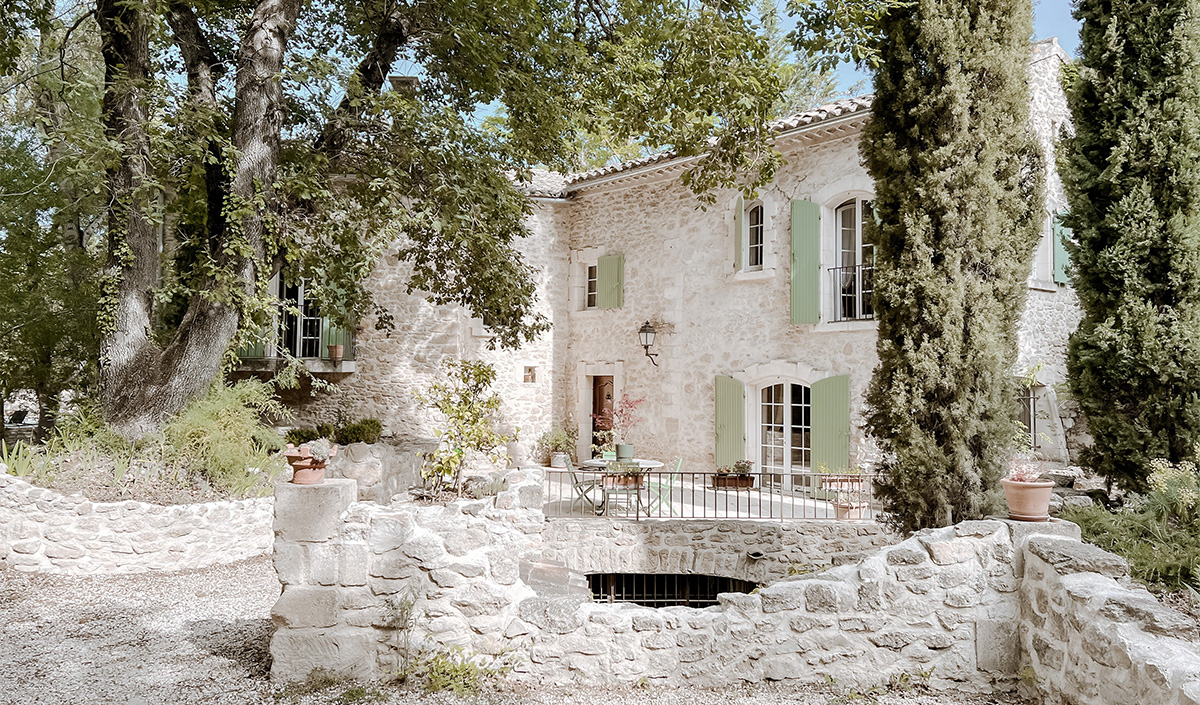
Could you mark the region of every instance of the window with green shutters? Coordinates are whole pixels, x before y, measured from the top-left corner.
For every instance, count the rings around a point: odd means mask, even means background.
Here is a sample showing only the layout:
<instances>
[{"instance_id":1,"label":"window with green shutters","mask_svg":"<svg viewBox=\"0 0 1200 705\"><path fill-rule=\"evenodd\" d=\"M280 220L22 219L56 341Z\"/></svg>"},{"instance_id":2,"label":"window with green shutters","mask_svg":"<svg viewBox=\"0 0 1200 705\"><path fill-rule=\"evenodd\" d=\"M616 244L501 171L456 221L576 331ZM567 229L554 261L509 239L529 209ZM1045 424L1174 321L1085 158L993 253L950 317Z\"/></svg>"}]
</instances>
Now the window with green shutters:
<instances>
[{"instance_id":1,"label":"window with green shutters","mask_svg":"<svg viewBox=\"0 0 1200 705\"><path fill-rule=\"evenodd\" d=\"M602 256L597 260L597 278L596 307L602 309L622 308L623 304L624 272L624 259L622 254Z\"/></svg>"},{"instance_id":2,"label":"window with green shutters","mask_svg":"<svg viewBox=\"0 0 1200 705\"><path fill-rule=\"evenodd\" d=\"M812 467L814 471L821 468L828 472L845 472L849 467L850 403L849 375L841 375L820 380L812 385Z\"/></svg>"},{"instance_id":3,"label":"window with green shutters","mask_svg":"<svg viewBox=\"0 0 1200 705\"><path fill-rule=\"evenodd\" d=\"M717 467L728 467L738 460L746 459L745 450L745 389L741 382L731 377L718 375L715 379L715 436L716 442L715 455Z\"/></svg>"},{"instance_id":4,"label":"window with green shutters","mask_svg":"<svg viewBox=\"0 0 1200 705\"><path fill-rule=\"evenodd\" d=\"M1063 213L1059 212L1053 220L1053 277L1055 282L1061 284L1069 284L1067 269L1069 262L1069 256L1065 244L1066 240L1071 238L1071 229L1062 224L1061 217Z\"/></svg>"},{"instance_id":5,"label":"window with green shutters","mask_svg":"<svg viewBox=\"0 0 1200 705\"><path fill-rule=\"evenodd\" d=\"M793 199L791 209L791 324L817 324L820 318L820 207L813 202Z\"/></svg>"},{"instance_id":6,"label":"window with green shutters","mask_svg":"<svg viewBox=\"0 0 1200 705\"><path fill-rule=\"evenodd\" d=\"M343 359L353 360L353 337L351 333L333 323L329 317L321 317L321 336L320 359L330 359L329 346L334 345L343 345Z\"/></svg>"}]
</instances>

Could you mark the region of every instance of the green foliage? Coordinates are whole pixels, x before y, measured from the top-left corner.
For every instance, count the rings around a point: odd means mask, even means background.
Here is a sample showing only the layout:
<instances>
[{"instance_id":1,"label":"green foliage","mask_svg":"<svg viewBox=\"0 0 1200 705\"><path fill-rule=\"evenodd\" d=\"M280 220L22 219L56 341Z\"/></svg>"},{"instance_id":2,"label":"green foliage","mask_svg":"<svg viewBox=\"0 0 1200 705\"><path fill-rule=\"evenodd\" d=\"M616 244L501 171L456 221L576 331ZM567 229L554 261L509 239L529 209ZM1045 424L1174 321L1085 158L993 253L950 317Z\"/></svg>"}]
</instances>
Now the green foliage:
<instances>
[{"instance_id":1,"label":"green foliage","mask_svg":"<svg viewBox=\"0 0 1200 705\"><path fill-rule=\"evenodd\" d=\"M53 467L45 456L21 442L17 442L10 446L5 441L0 441L0 463L7 467L7 474L28 479L33 482L41 484L52 481L53 477Z\"/></svg>"},{"instance_id":2,"label":"green foliage","mask_svg":"<svg viewBox=\"0 0 1200 705\"><path fill-rule=\"evenodd\" d=\"M358 421L349 423L337 429L333 437L335 442L342 445L348 445L352 443L377 443L382 435L382 424L380 420L373 418L365 418Z\"/></svg>"},{"instance_id":3,"label":"green foliage","mask_svg":"<svg viewBox=\"0 0 1200 705\"><path fill-rule=\"evenodd\" d=\"M556 453L574 454L579 430L575 428L565 429L555 426L541 435L535 445L534 450L535 455L542 460L545 464L549 464L551 456Z\"/></svg>"},{"instance_id":4,"label":"green foliage","mask_svg":"<svg viewBox=\"0 0 1200 705\"><path fill-rule=\"evenodd\" d=\"M485 362L465 361L450 361L446 365L447 381L434 383L426 392L416 395L419 401L439 413L444 422L437 432L440 442L439 447L427 457L422 468L422 478L439 488L449 482L456 491L460 485L462 464L468 453L481 455L494 463L507 458L504 445L516 439L516 434L501 434L495 429L496 417L501 401L498 395L490 393L490 388L495 379L495 370Z\"/></svg>"},{"instance_id":5,"label":"green foliage","mask_svg":"<svg viewBox=\"0 0 1200 705\"><path fill-rule=\"evenodd\" d=\"M1099 507L1065 507L1062 517L1079 524L1085 540L1124 557L1129 562L1132 576L1154 587L1174 591L1200 587L1200 474L1193 459L1174 464L1162 459L1155 459L1144 494L1128 496L1125 509L1115 512Z\"/></svg>"},{"instance_id":6,"label":"green foliage","mask_svg":"<svg viewBox=\"0 0 1200 705\"><path fill-rule=\"evenodd\" d=\"M1058 165L1071 211L1062 220L1072 231L1070 276L1084 315L1068 349L1068 378L1072 392L1086 416L1095 443L1083 453L1084 462L1125 489L1144 491L1154 457L1176 462L1187 457L1200 437L1200 232L1200 43L1200 13L1192 0L1171 0L1150 4L1080 0L1073 14L1081 23L1080 59L1068 94L1075 134L1063 138Z\"/></svg>"},{"instance_id":7,"label":"green foliage","mask_svg":"<svg viewBox=\"0 0 1200 705\"><path fill-rule=\"evenodd\" d=\"M328 438L343 446L356 442L375 443L379 441L382 433L382 423L376 418L365 418L360 420L348 423L337 427L327 423L318 424L315 428L297 428L289 429L285 434L285 441L297 446L314 441L320 438Z\"/></svg>"},{"instance_id":8,"label":"green foliage","mask_svg":"<svg viewBox=\"0 0 1200 705\"><path fill-rule=\"evenodd\" d=\"M172 464L193 468L214 484L226 486L246 477L248 468L256 468L265 475L281 469L281 459L274 453L283 447L282 439L260 421L263 416L284 416L288 410L277 400L272 386L252 378L230 386L215 384L209 394L195 401L167 424L164 433L166 444L165 460Z\"/></svg>"},{"instance_id":9,"label":"green foliage","mask_svg":"<svg viewBox=\"0 0 1200 705\"><path fill-rule=\"evenodd\" d=\"M469 652L460 646L454 646L447 649L423 655L417 664L415 674L421 679L424 690L430 693L448 691L460 697L468 697L476 695L485 682L496 679L510 672L512 667L505 655L498 657L487 657Z\"/></svg>"},{"instance_id":10,"label":"green foliage","mask_svg":"<svg viewBox=\"0 0 1200 705\"><path fill-rule=\"evenodd\" d=\"M885 32L889 31L886 22L888 13L897 9L914 7L916 0L787 0L788 13L798 17L797 28L790 36L800 53L817 57L817 65L825 70L834 70L840 62L846 61L877 69L883 61L881 50Z\"/></svg>"},{"instance_id":11,"label":"green foliage","mask_svg":"<svg viewBox=\"0 0 1200 705\"><path fill-rule=\"evenodd\" d=\"M878 324L878 365L867 391L867 427L885 452L876 494L893 529L908 531L980 517L989 510L1018 422L1011 363L1016 357L1016 327L1034 247L1040 236L1043 198L1041 153L1028 127L1029 97L1026 85L1032 14L1029 0L932 0L893 8L881 17L873 109L860 149L875 184L875 218L864 224L875 247L874 309Z\"/></svg>"}]
</instances>

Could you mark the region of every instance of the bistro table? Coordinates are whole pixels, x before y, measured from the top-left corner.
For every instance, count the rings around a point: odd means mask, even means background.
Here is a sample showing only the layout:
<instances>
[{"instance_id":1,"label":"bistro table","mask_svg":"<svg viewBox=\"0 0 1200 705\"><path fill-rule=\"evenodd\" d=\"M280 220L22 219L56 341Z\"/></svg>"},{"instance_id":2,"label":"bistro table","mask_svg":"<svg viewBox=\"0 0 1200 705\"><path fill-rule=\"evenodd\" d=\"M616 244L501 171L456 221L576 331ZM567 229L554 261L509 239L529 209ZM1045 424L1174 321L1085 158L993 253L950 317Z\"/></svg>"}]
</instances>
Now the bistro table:
<instances>
[{"instance_id":1,"label":"bistro table","mask_svg":"<svg viewBox=\"0 0 1200 705\"><path fill-rule=\"evenodd\" d=\"M628 486L601 486L603 497L602 501L596 507L596 515L609 513L612 506L610 500L619 497L632 498L635 505L635 510L647 509L641 499L642 482L640 480L637 484ZM648 459L633 458L626 461L619 462L636 462L642 471L654 470L664 466L664 462ZM593 469L606 469L610 462L618 462L612 459L592 458L581 463L582 467Z\"/></svg>"}]
</instances>

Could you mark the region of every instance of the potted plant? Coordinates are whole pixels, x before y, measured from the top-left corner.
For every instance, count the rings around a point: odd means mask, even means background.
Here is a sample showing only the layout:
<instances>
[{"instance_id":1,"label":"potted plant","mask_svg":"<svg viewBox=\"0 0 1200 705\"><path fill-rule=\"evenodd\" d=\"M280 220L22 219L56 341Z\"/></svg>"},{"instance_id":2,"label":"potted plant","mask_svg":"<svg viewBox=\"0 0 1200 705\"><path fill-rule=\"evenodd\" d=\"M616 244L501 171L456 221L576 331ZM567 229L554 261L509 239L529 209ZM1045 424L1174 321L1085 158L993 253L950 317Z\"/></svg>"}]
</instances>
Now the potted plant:
<instances>
[{"instance_id":1,"label":"potted plant","mask_svg":"<svg viewBox=\"0 0 1200 705\"><path fill-rule=\"evenodd\" d=\"M868 478L860 467L856 466L841 469L838 473L831 473L822 463L817 470L821 484L821 489L836 492L856 492L865 493Z\"/></svg>"},{"instance_id":2,"label":"potted plant","mask_svg":"<svg viewBox=\"0 0 1200 705\"><path fill-rule=\"evenodd\" d=\"M1049 520L1049 504L1055 482L1051 481L1040 481L1041 472L1030 458L1017 458L1013 464L1007 477L1001 479L1001 484L1004 488L1010 519L1035 522Z\"/></svg>"},{"instance_id":3,"label":"potted plant","mask_svg":"<svg viewBox=\"0 0 1200 705\"><path fill-rule=\"evenodd\" d=\"M329 459L336 455L338 445L330 443L327 439L322 438L307 443L301 444L298 448L289 443L283 454L285 459L293 470L292 483L306 485L322 484L325 470Z\"/></svg>"},{"instance_id":4,"label":"potted plant","mask_svg":"<svg viewBox=\"0 0 1200 705\"><path fill-rule=\"evenodd\" d=\"M865 490L859 489L843 490L837 492L833 502L836 520L856 520L864 518L869 507L868 496Z\"/></svg>"},{"instance_id":5,"label":"potted plant","mask_svg":"<svg viewBox=\"0 0 1200 705\"><path fill-rule=\"evenodd\" d=\"M754 478L750 473L753 467L752 460L737 460L731 466L717 467L717 474L711 478L713 488L733 488L738 489L754 487Z\"/></svg>"},{"instance_id":6,"label":"potted plant","mask_svg":"<svg viewBox=\"0 0 1200 705\"><path fill-rule=\"evenodd\" d=\"M639 406L646 401L645 397L634 399L627 394L623 394L615 409L609 409L606 413L593 415L598 427L597 435L602 442L594 448L601 451L614 450L617 461L633 459L634 450L633 445L628 442L630 432L641 420L637 410Z\"/></svg>"},{"instance_id":7,"label":"potted plant","mask_svg":"<svg viewBox=\"0 0 1200 705\"><path fill-rule=\"evenodd\" d=\"M602 477L602 485L607 488L624 487L636 487L641 485L643 472L640 463L617 460L608 463L605 473Z\"/></svg>"},{"instance_id":8,"label":"potted plant","mask_svg":"<svg viewBox=\"0 0 1200 705\"><path fill-rule=\"evenodd\" d=\"M565 468L575 448L577 435L577 429L566 430L556 426L541 435L535 446L535 452L541 460L553 468Z\"/></svg>"}]
</instances>

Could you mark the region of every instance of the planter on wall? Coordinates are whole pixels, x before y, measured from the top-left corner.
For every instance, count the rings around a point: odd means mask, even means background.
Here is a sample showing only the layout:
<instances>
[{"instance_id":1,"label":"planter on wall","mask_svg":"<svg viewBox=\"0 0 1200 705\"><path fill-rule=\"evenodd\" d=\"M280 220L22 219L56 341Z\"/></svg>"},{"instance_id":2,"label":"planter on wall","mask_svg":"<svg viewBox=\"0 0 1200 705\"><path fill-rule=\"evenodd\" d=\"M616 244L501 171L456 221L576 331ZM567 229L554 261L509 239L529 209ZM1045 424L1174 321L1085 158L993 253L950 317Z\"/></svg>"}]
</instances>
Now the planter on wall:
<instances>
[{"instance_id":1,"label":"planter on wall","mask_svg":"<svg viewBox=\"0 0 1200 705\"><path fill-rule=\"evenodd\" d=\"M752 475L717 474L711 476L713 489L726 488L734 488L738 489L747 488L752 488L754 485L754 478Z\"/></svg>"},{"instance_id":2,"label":"planter on wall","mask_svg":"<svg viewBox=\"0 0 1200 705\"><path fill-rule=\"evenodd\" d=\"M344 344L331 344L327 346L328 348L328 353L330 361L336 364L342 362L344 355Z\"/></svg>"},{"instance_id":3,"label":"planter on wall","mask_svg":"<svg viewBox=\"0 0 1200 705\"><path fill-rule=\"evenodd\" d=\"M567 453L558 452L551 454L550 460L550 467L555 468L566 468L569 457Z\"/></svg>"},{"instance_id":4,"label":"planter on wall","mask_svg":"<svg viewBox=\"0 0 1200 705\"><path fill-rule=\"evenodd\" d=\"M865 502L834 502L835 518L839 520L851 520L864 519L869 505Z\"/></svg>"},{"instance_id":5,"label":"planter on wall","mask_svg":"<svg viewBox=\"0 0 1200 705\"><path fill-rule=\"evenodd\" d=\"M1049 521L1049 506L1052 490L1055 485L1054 481L1021 482L1003 478L1001 483L1005 490L1006 499L1009 511L1009 518L1021 521Z\"/></svg>"},{"instance_id":6,"label":"planter on wall","mask_svg":"<svg viewBox=\"0 0 1200 705\"><path fill-rule=\"evenodd\" d=\"M606 488L616 488L621 487L626 488L637 487L641 485L643 478L641 475L606 474L602 476L602 486Z\"/></svg>"},{"instance_id":7,"label":"planter on wall","mask_svg":"<svg viewBox=\"0 0 1200 705\"><path fill-rule=\"evenodd\" d=\"M292 444L288 444L283 456L293 470L293 476L290 483L302 485L315 485L323 483L324 475L328 460L318 460L312 456L310 449L305 444L296 449ZM336 444L331 447L330 458L336 455L338 446Z\"/></svg>"}]
</instances>

